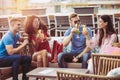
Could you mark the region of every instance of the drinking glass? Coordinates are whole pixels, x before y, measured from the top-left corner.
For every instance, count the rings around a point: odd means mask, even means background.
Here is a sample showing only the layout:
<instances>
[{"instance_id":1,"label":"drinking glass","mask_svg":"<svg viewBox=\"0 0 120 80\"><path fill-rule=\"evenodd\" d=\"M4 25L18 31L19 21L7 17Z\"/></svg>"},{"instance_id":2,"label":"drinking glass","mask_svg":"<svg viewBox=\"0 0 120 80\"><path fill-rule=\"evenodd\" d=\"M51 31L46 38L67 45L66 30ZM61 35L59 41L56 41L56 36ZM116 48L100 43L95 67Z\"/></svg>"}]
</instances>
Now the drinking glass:
<instances>
[{"instance_id":1,"label":"drinking glass","mask_svg":"<svg viewBox=\"0 0 120 80\"><path fill-rule=\"evenodd\" d=\"M75 34L77 35L77 38L79 38L80 31L77 24L75 26L77 30L76 30Z\"/></svg>"}]
</instances>

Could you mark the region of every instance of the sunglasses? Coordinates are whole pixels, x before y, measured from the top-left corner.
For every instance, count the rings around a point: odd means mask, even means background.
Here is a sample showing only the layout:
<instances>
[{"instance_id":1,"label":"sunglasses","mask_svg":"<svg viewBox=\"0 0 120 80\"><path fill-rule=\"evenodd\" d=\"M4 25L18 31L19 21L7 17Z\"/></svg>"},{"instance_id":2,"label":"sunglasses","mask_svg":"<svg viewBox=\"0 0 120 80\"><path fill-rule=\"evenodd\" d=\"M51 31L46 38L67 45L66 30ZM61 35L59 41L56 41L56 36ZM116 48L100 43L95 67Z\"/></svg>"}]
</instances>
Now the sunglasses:
<instances>
[{"instance_id":1,"label":"sunglasses","mask_svg":"<svg viewBox=\"0 0 120 80\"><path fill-rule=\"evenodd\" d=\"M74 21L75 24L81 21L79 20Z\"/></svg>"},{"instance_id":2,"label":"sunglasses","mask_svg":"<svg viewBox=\"0 0 120 80\"><path fill-rule=\"evenodd\" d=\"M21 26L21 24L17 24L17 26Z\"/></svg>"}]
</instances>

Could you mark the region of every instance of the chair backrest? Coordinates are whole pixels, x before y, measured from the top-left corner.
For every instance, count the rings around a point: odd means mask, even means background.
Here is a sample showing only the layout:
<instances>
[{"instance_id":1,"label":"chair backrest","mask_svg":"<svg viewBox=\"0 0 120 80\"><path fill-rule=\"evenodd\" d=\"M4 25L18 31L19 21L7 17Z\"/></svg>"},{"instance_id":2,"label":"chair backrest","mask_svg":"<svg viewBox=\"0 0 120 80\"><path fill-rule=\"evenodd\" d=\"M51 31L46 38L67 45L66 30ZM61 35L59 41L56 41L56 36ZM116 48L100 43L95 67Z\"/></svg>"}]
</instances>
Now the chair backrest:
<instances>
[{"instance_id":1,"label":"chair backrest","mask_svg":"<svg viewBox=\"0 0 120 80\"><path fill-rule=\"evenodd\" d=\"M67 15L59 16L56 15L55 18L56 25L57 27L55 28L60 27L69 27L70 23L69 25L69 17Z\"/></svg>"},{"instance_id":2,"label":"chair backrest","mask_svg":"<svg viewBox=\"0 0 120 80\"><path fill-rule=\"evenodd\" d=\"M73 73L62 71L57 71L57 79L60 80L120 80L120 76L113 77L109 77L101 75L87 74L77 73L73 72Z\"/></svg>"},{"instance_id":3,"label":"chair backrest","mask_svg":"<svg viewBox=\"0 0 120 80\"><path fill-rule=\"evenodd\" d=\"M1 39L3 35L7 32L9 27L8 18L6 17L0 17L0 39Z\"/></svg>"},{"instance_id":4,"label":"chair backrest","mask_svg":"<svg viewBox=\"0 0 120 80\"><path fill-rule=\"evenodd\" d=\"M41 14L40 19L42 19L42 20L46 25L49 29L50 27L50 22L48 16L44 15L43 17Z\"/></svg>"},{"instance_id":5,"label":"chair backrest","mask_svg":"<svg viewBox=\"0 0 120 80\"><path fill-rule=\"evenodd\" d=\"M9 30L9 21L8 17L2 17L4 18L0 18L0 40L4 34ZM25 18L24 16L20 17L16 17L14 18L19 18L21 20L22 24L22 26ZM24 29L22 27L19 33L21 37L23 33L24 35Z\"/></svg>"},{"instance_id":6,"label":"chair backrest","mask_svg":"<svg viewBox=\"0 0 120 80\"><path fill-rule=\"evenodd\" d=\"M63 36L66 30L70 27L69 20L69 16L67 15L56 15L54 16L55 18L55 29L56 27L55 35L58 36L58 31L60 34L60 36Z\"/></svg>"},{"instance_id":7,"label":"chair backrest","mask_svg":"<svg viewBox=\"0 0 120 80\"><path fill-rule=\"evenodd\" d=\"M95 25L94 27L95 22L94 19L94 14L79 14L79 16L81 23L82 24L86 25L90 27L91 25L94 29Z\"/></svg>"},{"instance_id":8,"label":"chair backrest","mask_svg":"<svg viewBox=\"0 0 120 80\"><path fill-rule=\"evenodd\" d=\"M108 72L113 69L116 68L120 67L120 59L111 58L101 57L100 58L98 66L98 75L107 75Z\"/></svg>"},{"instance_id":9,"label":"chair backrest","mask_svg":"<svg viewBox=\"0 0 120 80\"><path fill-rule=\"evenodd\" d=\"M111 58L120 59L120 55L116 55L108 54L110 55L102 54L92 54L93 67L94 74L97 74L98 72L98 65L100 57L104 57Z\"/></svg>"},{"instance_id":10,"label":"chair backrest","mask_svg":"<svg viewBox=\"0 0 120 80\"><path fill-rule=\"evenodd\" d=\"M93 35L95 34L95 30L93 30L97 27L95 27L95 23L94 14L79 14L79 16L81 24L83 24L91 28Z\"/></svg>"},{"instance_id":11,"label":"chair backrest","mask_svg":"<svg viewBox=\"0 0 120 80\"><path fill-rule=\"evenodd\" d=\"M61 71L57 71L57 76L58 80L79 80L79 75L75 74L76 73L72 73Z\"/></svg>"},{"instance_id":12,"label":"chair backrest","mask_svg":"<svg viewBox=\"0 0 120 80\"><path fill-rule=\"evenodd\" d=\"M0 18L0 27L9 27L8 18L7 17L5 18Z\"/></svg>"}]
</instances>

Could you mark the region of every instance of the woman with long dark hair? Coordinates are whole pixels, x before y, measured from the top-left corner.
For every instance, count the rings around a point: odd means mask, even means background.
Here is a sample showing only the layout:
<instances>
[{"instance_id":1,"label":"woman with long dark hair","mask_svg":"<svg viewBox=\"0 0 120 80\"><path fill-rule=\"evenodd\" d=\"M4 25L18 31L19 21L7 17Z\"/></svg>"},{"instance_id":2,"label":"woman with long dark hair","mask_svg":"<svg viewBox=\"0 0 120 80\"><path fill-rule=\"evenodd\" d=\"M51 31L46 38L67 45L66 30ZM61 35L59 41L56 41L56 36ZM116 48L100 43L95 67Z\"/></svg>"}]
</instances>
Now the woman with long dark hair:
<instances>
[{"instance_id":1,"label":"woman with long dark hair","mask_svg":"<svg viewBox=\"0 0 120 80\"><path fill-rule=\"evenodd\" d=\"M117 34L114 29L113 24L109 15L103 15L99 17L98 24L98 31L93 40L90 40L88 35L85 35L87 40L87 42L86 42L88 47L91 49L95 49L93 48L98 47L99 51L99 52L96 53L109 54L107 53L108 47L113 46L111 45L115 42L118 42L118 39ZM90 59L88 63L88 70L91 72L89 73L93 73L92 59Z\"/></svg>"},{"instance_id":2,"label":"woman with long dark hair","mask_svg":"<svg viewBox=\"0 0 120 80\"><path fill-rule=\"evenodd\" d=\"M98 22L99 28L98 26L99 30L99 33L98 31L99 36L98 40L99 38L98 43L98 47L102 47L101 48L100 50L104 48L101 46L104 46L103 44L106 42L108 42L108 44L106 46L108 45L112 45L112 43L118 41L117 37L116 32L113 27L113 24L110 18L110 16L106 15L102 15L99 19L99 24Z\"/></svg>"}]
</instances>

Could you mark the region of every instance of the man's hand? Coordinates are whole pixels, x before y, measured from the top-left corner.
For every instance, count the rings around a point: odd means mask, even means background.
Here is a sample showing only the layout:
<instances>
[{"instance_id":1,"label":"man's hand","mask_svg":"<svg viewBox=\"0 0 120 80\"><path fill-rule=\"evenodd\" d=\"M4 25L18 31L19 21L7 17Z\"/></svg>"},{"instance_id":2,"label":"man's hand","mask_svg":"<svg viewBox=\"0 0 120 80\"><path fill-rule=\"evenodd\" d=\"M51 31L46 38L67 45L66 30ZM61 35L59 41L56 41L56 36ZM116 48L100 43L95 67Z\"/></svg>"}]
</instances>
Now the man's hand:
<instances>
[{"instance_id":1,"label":"man's hand","mask_svg":"<svg viewBox=\"0 0 120 80\"><path fill-rule=\"evenodd\" d=\"M78 60L79 59L73 56L73 62L77 62Z\"/></svg>"},{"instance_id":2,"label":"man's hand","mask_svg":"<svg viewBox=\"0 0 120 80\"><path fill-rule=\"evenodd\" d=\"M16 53L20 50L25 46L27 45L29 41L27 39L23 41L23 43L16 48L13 47L13 45L6 45L6 49L9 55L12 55Z\"/></svg>"},{"instance_id":3,"label":"man's hand","mask_svg":"<svg viewBox=\"0 0 120 80\"><path fill-rule=\"evenodd\" d=\"M74 34L77 30L77 28L72 28L71 33Z\"/></svg>"}]
</instances>

